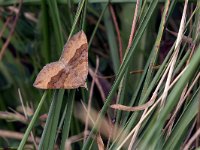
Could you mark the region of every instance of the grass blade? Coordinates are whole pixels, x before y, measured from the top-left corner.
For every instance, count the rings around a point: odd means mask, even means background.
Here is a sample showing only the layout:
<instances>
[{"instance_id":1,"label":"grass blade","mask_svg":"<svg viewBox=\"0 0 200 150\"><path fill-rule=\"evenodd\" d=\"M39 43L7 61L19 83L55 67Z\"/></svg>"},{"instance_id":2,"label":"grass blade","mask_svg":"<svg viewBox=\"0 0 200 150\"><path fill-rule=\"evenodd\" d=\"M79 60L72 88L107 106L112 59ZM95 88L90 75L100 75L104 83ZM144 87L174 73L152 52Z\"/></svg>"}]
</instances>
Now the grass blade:
<instances>
[{"instance_id":1,"label":"grass blade","mask_svg":"<svg viewBox=\"0 0 200 150\"><path fill-rule=\"evenodd\" d=\"M62 131L62 139L61 143L60 150L64 150L65 146L65 142L69 135L71 121L74 105L74 100L75 94L75 90L71 90L73 91L70 91L67 105L67 109L65 117L65 120Z\"/></svg>"},{"instance_id":2,"label":"grass blade","mask_svg":"<svg viewBox=\"0 0 200 150\"><path fill-rule=\"evenodd\" d=\"M35 123L37 118L38 118L39 114L40 111L45 100L47 93L47 91L45 91L41 99L37 108L31 121L23 137L22 141L21 141L19 146L18 149L19 150L23 150L24 148L24 146L32 129Z\"/></svg>"}]
</instances>

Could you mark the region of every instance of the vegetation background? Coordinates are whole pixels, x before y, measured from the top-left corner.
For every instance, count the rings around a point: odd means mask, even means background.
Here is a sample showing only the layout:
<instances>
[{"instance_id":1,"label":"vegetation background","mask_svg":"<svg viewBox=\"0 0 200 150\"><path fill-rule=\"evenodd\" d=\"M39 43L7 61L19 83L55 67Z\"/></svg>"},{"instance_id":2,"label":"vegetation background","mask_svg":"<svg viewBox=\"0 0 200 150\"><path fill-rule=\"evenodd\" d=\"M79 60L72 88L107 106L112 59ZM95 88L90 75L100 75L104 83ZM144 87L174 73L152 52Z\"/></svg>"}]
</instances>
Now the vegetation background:
<instances>
[{"instance_id":1,"label":"vegetation background","mask_svg":"<svg viewBox=\"0 0 200 150\"><path fill-rule=\"evenodd\" d=\"M200 102L199 84L200 68L200 0L194 0L73 0L0 0L0 104L0 148L20 149L82 149L86 150L91 149L188 149L200 149ZM88 89L81 88L74 90L43 90L35 89L32 85L38 73L45 64L58 60L60 56L65 42L74 34L83 29L88 38L89 54L89 73L87 81Z\"/></svg>"}]
</instances>

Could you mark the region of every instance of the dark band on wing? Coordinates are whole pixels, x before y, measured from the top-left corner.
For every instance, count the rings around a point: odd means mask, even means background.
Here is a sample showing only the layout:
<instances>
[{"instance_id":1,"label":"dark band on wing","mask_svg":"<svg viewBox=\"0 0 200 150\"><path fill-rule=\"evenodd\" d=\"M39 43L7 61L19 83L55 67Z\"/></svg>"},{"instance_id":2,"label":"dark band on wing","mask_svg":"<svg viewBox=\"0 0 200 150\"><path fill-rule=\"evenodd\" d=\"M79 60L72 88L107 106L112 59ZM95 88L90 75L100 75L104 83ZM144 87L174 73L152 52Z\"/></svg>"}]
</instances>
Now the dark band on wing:
<instances>
[{"instance_id":1,"label":"dark band on wing","mask_svg":"<svg viewBox=\"0 0 200 150\"><path fill-rule=\"evenodd\" d=\"M70 60L68 63L70 65L78 63L80 63L80 61L86 61L88 60L88 57L84 57L85 53L87 55L88 44L86 43L82 45L81 46L81 47L77 49L74 55ZM80 60L79 62L78 60L79 58Z\"/></svg>"},{"instance_id":2,"label":"dark band on wing","mask_svg":"<svg viewBox=\"0 0 200 150\"><path fill-rule=\"evenodd\" d=\"M64 88L64 82L67 77L68 77L69 73L69 70L67 73L65 69L63 69L59 71L58 74L52 77L51 78L50 82L48 82L47 87L51 89L58 87L60 88Z\"/></svg>"}]
</instances>

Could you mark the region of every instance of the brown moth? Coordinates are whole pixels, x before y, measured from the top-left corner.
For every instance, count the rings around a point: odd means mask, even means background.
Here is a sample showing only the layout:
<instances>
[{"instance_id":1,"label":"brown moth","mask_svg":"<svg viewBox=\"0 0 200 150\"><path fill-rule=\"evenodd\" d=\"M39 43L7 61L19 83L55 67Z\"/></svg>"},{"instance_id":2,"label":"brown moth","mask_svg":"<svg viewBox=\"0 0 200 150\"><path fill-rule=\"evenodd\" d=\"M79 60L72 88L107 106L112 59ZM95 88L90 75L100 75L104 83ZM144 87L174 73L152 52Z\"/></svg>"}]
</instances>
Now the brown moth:
<instances>
[{"instance_id":1,"label":"brown moth","mask_svg":"<svg viewBox=\"0 0 200 150\"><path fill-rule=\"evenodd\" d=\"M74 89L80 87L86 87L85 84L88 73L88 47L87 38L84 32L80 31L71 37L64 47L60 60L55 62L50 63L43 67L43 68L39 73L33 85L35 87L41 89Z\"/></svg>"}]
</instances>

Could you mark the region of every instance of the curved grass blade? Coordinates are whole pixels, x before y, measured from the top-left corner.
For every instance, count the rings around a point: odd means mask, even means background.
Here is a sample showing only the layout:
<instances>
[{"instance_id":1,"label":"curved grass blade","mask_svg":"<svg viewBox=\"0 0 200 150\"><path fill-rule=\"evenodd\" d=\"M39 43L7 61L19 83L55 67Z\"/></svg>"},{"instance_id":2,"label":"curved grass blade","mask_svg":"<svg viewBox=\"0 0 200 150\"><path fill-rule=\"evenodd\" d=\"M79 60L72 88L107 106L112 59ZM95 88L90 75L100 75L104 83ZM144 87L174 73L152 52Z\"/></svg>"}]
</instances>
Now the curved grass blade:
<instances>
[{"instance_id":1,"label":"curved grass blade","mask_svg":"<svg viewBox=\"0 0 200 150\"><path fill-rule=\"evenodd\" d=\"M142 147L141 148L147 147L146 146L156 142L157 141L159 136L158 136L161 132L162 127L163 127L168 115L172 110L177 103L182 92L182 91L187 83L188 83L188 81L192 79L200 64L200 45L192 58L186 70L182 76L176 84L170 93L167 99L165 107L162 109L162 113L160 113L158 119L155 124L151 131L149 133L142 142L143 143L140 143Z\"/></svg>"},{"instance_id":2,"label":"curved grass blade","mask_svg":"<svg viewBox=\"0 0 200 150\"><path fill-rule=\"evenodd\" d=\"M156 0L152 1L149 7L149 11L146 16L145 16L143 21L141 22L141 26L139 28L135 38L133 42L133 44L130 49L128 55L125 55L128 57L125 57L123 62L117 75L117 77L106 100L98 118L85 144L84 145L83 150L85 150L89 148L92 142L92 135L96 133L98 125L100 124L102 118L106 112L111 102L112 98L113 97L118 86L129 63L131 59L131 57L134 53L137 45L142 35L143 34L146 27L157 5L158 1L159 0Z\"/></svg>"},{"instance_id":3,"label":"curved grass blade","mask_svg":"<svg viewBox=\"0 0 200 150\"><path fill-rule=\"evenodd\" d=\"M47 91L45 91L39 103L39 105L38 105L36 110L30 123L23 137L22 141L21 141L19 146L18 149L19 150L23 150L25 144L32 129L35 123L37 118L38 118L39 114L40 111L45 100L47 93Z\"/></svg>"},{"instance_id":4,"label":"curved grass blade","mask_svg":"<svg viewBox=\"0 0 200 150\"><path fill-rule=\"evenodd\" d=\"M198 88L195 93L193 97L190 101L188 105L186 107L184 111L178 121L173 130L171 134L163 146L163 148L164 150L171 149L177 149L181 147L181 145L180 145L183 139L183 135L184 135L190 130L187 130L187 128L189 129L189 126L191 122L197 114L199 109L199 98L200 94L199 92L199 88Z\"/></svg>"}]
</instances>

